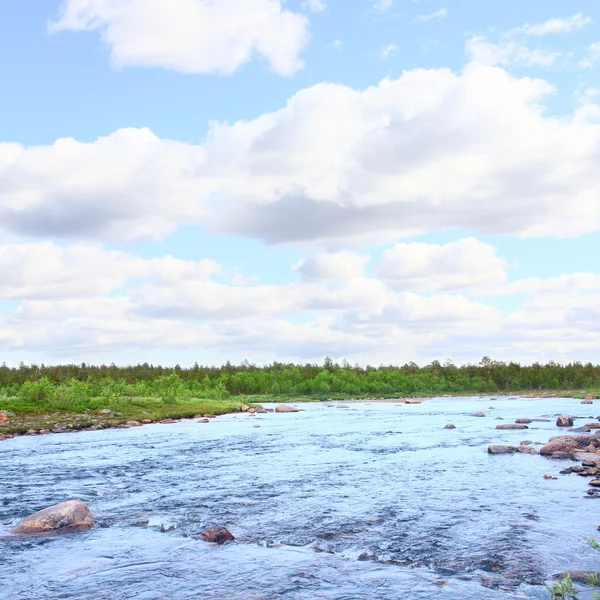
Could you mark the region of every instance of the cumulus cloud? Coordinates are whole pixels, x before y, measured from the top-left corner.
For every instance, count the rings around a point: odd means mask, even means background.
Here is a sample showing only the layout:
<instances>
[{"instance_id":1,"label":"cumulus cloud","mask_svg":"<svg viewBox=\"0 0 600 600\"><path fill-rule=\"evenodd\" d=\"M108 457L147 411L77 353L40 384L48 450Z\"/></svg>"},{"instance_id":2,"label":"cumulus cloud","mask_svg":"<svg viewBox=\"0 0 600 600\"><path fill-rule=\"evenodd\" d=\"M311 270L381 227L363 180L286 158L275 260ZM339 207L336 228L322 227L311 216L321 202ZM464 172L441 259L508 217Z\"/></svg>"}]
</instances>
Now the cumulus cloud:
<instances>
[{"instance_id":1,"label":"cumulus cloud","mask_svg":"<svg viewBox=\"0 0 600 600\"><path fill-rule=\"evenodd\" d=\"M364 276L364 266L370 260L369 256L346 251L341 252L317 255L308 259L302 260L293 266L293 269L298 272L302 280L307 281L326 281L338 279L347 279L360 278Z\"/></svg>"},{"instance_id":2,"label":"cumulus cloud","mask_svg":"<svg viewBox=\"0 0 600 600\"><path fill-rule=\"evenodd\" d=\"M103 40L110 48L112 61L116 67L129 66L160 67L188 73L232 73L256 54L265 58L276 72L286 75L292 74L302 66L299 55L306 41L308 22L304 16L282 8L281 0L221 0L217 2L205 2L200 0L69 0L63 0L58 19L49 23L48 28L51 33L66 31L100 31ZM318 0L309 0L310 9L318 10L323 4Z\"/></svg>"},{"instance_id":3,"label":"cumulus cloud","mask_svg":"<svg viewBox=\"0 0 600 600\"><path fill-rule=\"evenodd\" d=\"M363 90L326 82L299 91L284 107L251 120L232 123L212 123L206 139L200 146L164 140L143 129L123 129L89 144L65 138L49 146L25 148L17 144L0 144L0 230L5 236L72 239L82 238L124 242L146 237L162 237L184 223L199 223L209 232L235 233L273 243L368 244L443 228L459 227L488 234L568 237L598 229L600 218L600 193L597 183L597 166L600 160L600 126L581 112L560 118L544 115L543 100L554 88L544 80L514 77L504 70L472 61L459 74L446 69L416 69Z\"/></svg>"},{"instance_id":4,"label":"cumulus cloud","mask_svg":"<svg viewBox=\"0 0 600 600\"><path fill-rule=\"evenodd\" d=\"M498 254L494 247L472 238L467 238L443 245L419 243L401 243L384 252L382 259L376 267L376 275L397 289L406 290L444 291L462 290L472 288L483 288L506 280L506 263Z\"/></svg>"},{"instance_id":5,"label":"cumulus cloud","mask_svg":"<svg viewBox=\"0 0 600 600\"><path fill-rule=\"evenodd\" d=\"M198 200L210 196L209 182L193 174L202 161L202 148L158 138L147 129L127 128L90 143L83 143L70 138L59 139L52 145L26 148L18 144L0 143L0 231L12 236L67 239L76 238L124 241L133 239L162 237L175 229L177 224L198 218L203 212Z\"/></svg>"},{"instance_id":6,"label":"cumulus cloud","mask_svg":"<svg viewBox=\"0 0 600 600\"><path fill-rule=\"evenodd\" d=\"M181 280L205 280L219 271L220 266L212 260L184 261L168 256L150 259L144 259L124 252L107 250L98 246L79 244L64 247L48 242L30 244L10 244L0 245L0 269L2 276L0 283L0 299L36 299L81 298L109 294L134 279L140 280L151 279L159 285L168 285Z\"/></svg>"}]
</instances>

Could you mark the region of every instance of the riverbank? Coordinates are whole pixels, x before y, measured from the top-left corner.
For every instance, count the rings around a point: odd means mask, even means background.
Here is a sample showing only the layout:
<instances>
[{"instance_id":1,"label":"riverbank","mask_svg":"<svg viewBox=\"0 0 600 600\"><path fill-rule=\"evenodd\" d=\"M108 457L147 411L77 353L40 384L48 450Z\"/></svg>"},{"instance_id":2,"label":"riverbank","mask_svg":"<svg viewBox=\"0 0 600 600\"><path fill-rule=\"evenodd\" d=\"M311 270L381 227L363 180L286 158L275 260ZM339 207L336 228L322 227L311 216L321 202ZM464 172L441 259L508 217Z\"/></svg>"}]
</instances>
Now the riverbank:
<instances>
[{"instance_id":1,"label":"riverbank","mask_svg":"<svg viewBox=\"0 0 600 600\"><path fill-rule=\"evenodd\" d=\"M237 396L222 400L202 398L194 398L167 402L157 397L92 398L85 402L78 401L72 409L65 409L67 405L64 401L57 404L50 402L25 402L17 398L0 398L0 441L21 435L33 435L134 426L196 417L203 418L207 415L215 416L240 412L246 407L260 408L262 403L310 403L330 401L416 403L432 398L473 397L478 395L464 394L401 395L397 394L377 397L334 394L315 396L297 396L265 395ZM543 390L534 393L529 390L518 392L509 392L483 396L491 399L495 397L552 398L570 398L579 399L600 397L600 390L555 391Z\"/></svg>"},{"instance_id":2,"label":"riverbank","mask_svg":"<svg viewBox=\"0 0 600 600\"><path fill-rule=\"evenodd\" d=\"M220 400L204 399L192 399L181 402L166 403L156 398L134 398L106 401L104 408L86 408L82 410L31 410L31 406L21 406L18 400L7 402L0 401L0 440L8 439L17 435L31 435L86 430L93 430L133 426L158 422L168 422L178 419L219 415L240 412L245 403L237 399Z\"/></svg>"}]
</instances>

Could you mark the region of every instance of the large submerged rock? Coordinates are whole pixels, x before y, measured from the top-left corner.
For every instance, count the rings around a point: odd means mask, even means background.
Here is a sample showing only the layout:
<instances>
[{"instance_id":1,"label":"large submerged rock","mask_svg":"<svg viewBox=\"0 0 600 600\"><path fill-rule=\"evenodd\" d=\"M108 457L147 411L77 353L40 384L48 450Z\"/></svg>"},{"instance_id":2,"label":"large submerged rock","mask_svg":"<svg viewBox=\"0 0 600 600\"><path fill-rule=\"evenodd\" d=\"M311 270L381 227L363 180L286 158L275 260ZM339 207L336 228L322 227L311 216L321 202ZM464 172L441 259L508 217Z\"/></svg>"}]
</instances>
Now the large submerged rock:
<instances>
[{"instance_id":1,"label":"large submerged rock","mask_svg":"<svg viewBox=\"0 0 600 600\"><path fill-rule=\"evenodd\" d=\"M509 429L513 430L522 429L528 429L528 425L514 423L512 424L501 424L496 426L496 429L503 429L501 430Z\"/></svg>"},{"instance_id":2,"label":"large submerged rock","mask_svg":"<svg viewBox=\"0 0 600 600\"><path fill-rule=\"evenodd\" d=\"M276 406L275 411L279 413L284 413L299 412L299 409L285 404L280 404Z\"/></svg>"},{"instance_id":3,"label":"large submerged rock","mask_svg":"<svg viewBox=\"0 0 600 600\"><path fill-rule=\"evenodd\" d=\"M573 420L570 416L566 415L562 415L557 418L556 425L560 427L572 427L573 425Z\"/></svg>"},{"instance_id":4,"label":"large submerged rock","mask_svg":"<svg viewBox=\"0 0 600 600\"><path fill-rule=\"evenodd\" d=\"M43 533L60 530L78 530L91 528L95 526L95 520L86 504L80 501L73 500L58 504L36 512L22 520L13 531L14 534L22 534Z\"/></svg>"}]
</instances>

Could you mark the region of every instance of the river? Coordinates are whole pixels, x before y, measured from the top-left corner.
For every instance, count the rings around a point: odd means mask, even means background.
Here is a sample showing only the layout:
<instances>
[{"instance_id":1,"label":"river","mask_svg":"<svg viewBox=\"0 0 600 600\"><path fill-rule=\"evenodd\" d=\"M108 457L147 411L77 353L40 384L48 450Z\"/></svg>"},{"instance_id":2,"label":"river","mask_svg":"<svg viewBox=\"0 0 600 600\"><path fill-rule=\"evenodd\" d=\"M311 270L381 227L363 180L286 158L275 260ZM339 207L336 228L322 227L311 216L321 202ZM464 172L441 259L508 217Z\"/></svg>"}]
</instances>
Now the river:
<instances>
[{"instance_id":1,"label":"river","mask_svg":"<svg viewBox=\"0 0 600 600\"><path fill-rule=\"evenodd\" d=\"M278 599L377 600L549 598L543 584L551 573L596 568L598 556L584 542L597 531L600 504L586 496L587 478L558 474L566 463L533 455L487 455L489 443L519 444L520 440L544 441L559 431L554 423L557 413L588 417L598 410L572 399L433 398L418 405L355 402L347 410L320 403L300 404L301 412L288 414L226 415L203 425L192 420L134 428L17 438L0 443L0 599L146 600L181 599L273 600ZM11 527L29 513L68 499L82 499L98 520L98 528L78 533L28 537L8 535ZM217 547L194 537L211 525L226 525L237 539ZM528 431L495 430L496 425L519 417L552 419L550 423L532 423ZM469 416L475 411L484 411L484 419ZM449 421L457 425L455 430L442 429ZM545 473L559 476L555 481L542 478Z\"/></svg>"}]
</instances>

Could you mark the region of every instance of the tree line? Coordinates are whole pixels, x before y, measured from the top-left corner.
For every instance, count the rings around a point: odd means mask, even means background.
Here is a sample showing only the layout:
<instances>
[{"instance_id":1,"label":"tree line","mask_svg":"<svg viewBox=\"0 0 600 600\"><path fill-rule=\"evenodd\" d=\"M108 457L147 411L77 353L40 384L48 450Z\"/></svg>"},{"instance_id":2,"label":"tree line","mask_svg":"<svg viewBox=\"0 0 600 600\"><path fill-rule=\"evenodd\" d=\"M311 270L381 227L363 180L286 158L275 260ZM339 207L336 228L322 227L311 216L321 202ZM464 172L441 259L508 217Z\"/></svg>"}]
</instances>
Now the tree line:
<instances>
[{"instance_id":1,"label":"tree line","mask_svg":"<svg viewBox=\"0 0 600 600\"><path fill-rule=\"evenodd\" d=\"M345 361L339 364L327 357L322 363L293 364L275 362L269 365L257 366L245 361L238 365L227 364L219 366L165 367L146 363L128 366L76 364L54 365L28 365L21 363L18 367L0 366L0 394L30 399L43 398L58 388L70 393L88 397L111 396L157 396L169 399L180 397L206 397L221 398L233 395L255 395L262 394L298 396L324 396L338 394L349 396L372 396L459 393L495 393L530 390L569 390L600 389L600 366L581 362L521 365L515 362L503 362L484 357L478 364L454 365L450 360L433 362L422 367L416 364L368 366L352 365Z\"/></svg>"}]
</instances>

